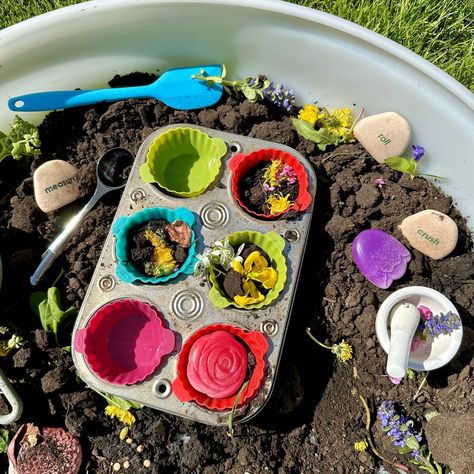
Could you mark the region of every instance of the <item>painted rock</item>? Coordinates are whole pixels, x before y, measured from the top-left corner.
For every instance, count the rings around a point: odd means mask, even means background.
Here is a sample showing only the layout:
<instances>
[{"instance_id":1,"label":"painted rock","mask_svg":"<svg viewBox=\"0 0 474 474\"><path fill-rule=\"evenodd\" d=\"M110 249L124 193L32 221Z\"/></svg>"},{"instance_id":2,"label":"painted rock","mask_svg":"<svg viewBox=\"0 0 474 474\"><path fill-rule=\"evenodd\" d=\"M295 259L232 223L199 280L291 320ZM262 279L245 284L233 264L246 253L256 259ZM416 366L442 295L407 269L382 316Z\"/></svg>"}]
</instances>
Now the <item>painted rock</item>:
<instances>
[{"instance_id":1,"label":"painted rock","mask_svg":"<svg viewBox=\"0 0 474 474\"><path fill-rule=\"evenodd\" d=\"M456 224L451 218L444 214L435 210L425 210L405 218L402 222L400 226L401 231L404 236L413 247L428 256L434 259L440 259L446 256L452 252L456 246L458 238L458 229Z\"/></svg>"},{"instance_id":2,"label":"painted rock","mask_svg":"<svg viewBox=\"0 0 474 474\"><path fill-rule=\"evenodd\" d=\"M34 174L33 179L35 197L38 207L45 213L53 211L77 199L79 196L77 177L78 170L70 163L60 160L51 160L38 167Z\"/></svg>"},{"instance_id":3,"label":"painted rock","mask_svg":"<svg viewBox=\"0 0 474 474\"><path fill-rule=\"evenodd\" d=\"M353 131L354 135L375 160L383 164L385 159L389 157L402 155L406 150L411 142L412 136L410 125L402 116L394 112L388 112L367 117L359 121L355 126Z\"/></svg>"},{"instance_id":4,"label":"painted rock","mask_svg":"<svg viewBox=\"0 0 474 474\"><path fill-rule=\"evenodd\" d=\"M379 229L370 229L364 231L357 235L352 245L352 253L354 261L361 272L369 281L378 287L384 289L389 288L393 281L400 278L405 274L408 262L411 260L411 255L404 245L391 235Z\"/></svg>"}]
</instances>

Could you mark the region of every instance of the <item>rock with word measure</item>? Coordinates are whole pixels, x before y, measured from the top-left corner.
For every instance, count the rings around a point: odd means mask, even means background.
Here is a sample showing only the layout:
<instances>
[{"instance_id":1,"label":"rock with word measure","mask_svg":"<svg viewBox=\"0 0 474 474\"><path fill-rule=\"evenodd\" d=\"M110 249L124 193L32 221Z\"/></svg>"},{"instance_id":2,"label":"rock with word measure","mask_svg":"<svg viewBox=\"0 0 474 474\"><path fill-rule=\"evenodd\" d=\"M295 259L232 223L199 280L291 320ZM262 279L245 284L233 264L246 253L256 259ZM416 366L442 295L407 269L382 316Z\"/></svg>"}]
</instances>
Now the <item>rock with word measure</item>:
<instances>
[{"instance_id":1,"label":"rock with word measure","mask_svg":"<svg viewBox=\"0 0 474 474\"><path fill-rule=\"evenodd\" d=\"M77 178L78 170L71 164L62 160L50 160L38 167L34 174L33 179L35 199L39 208L46 213L51 212L75 200L80 196L78 188Z\"/></svg>"},{"instance_id":2,"label":"rock with word measure","mask_svg":"<svg viewBox=\"0 0 474 474\"><path fill-rule=\"evenodd\" d=\"M413 247L422 253L434 259L440 259L446 256L452 252L456 246L458 238L458 229L456 223L448 216L436 210L425 210L405 218L401 223L400 228L404 236Z\"/></svg>"},{"instance_id":3,"label":"rock with word measure","mask_svg":"<svg viewBox=\"0 0 474 474\"><path fill-rule=\"evenodd\" d=\"M357 139L376 161L383 164L385 159L389 157L398 156L402 155L411 143L412 135L411 128L407 120L395 112L387 112L370 116L359 121L355 126L353 131L354 135Z\"/></svg>"}]
</instances>

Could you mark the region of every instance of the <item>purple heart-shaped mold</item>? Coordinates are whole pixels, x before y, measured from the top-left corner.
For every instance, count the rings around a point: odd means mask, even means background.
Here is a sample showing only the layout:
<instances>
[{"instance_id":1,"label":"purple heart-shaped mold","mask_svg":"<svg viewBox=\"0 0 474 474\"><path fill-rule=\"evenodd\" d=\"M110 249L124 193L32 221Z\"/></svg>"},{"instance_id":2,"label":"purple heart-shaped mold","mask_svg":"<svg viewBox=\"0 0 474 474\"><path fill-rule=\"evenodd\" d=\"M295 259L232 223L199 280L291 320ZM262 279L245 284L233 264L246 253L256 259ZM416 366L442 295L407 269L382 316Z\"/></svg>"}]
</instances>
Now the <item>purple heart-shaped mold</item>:
<instances>
[{"instance_id":1,"label":"purple heart-shaped mold","mask_svg":"<svg viewBox=\"0 0 474 474\"><path fill-rule=\"evenodd\" d=\"M384 289L389 288L393 281L400 278L405 274L408 263L411 259L411 255L404 245L391 235L379 229L370 229L364 231L357 235L352 245L352 253L354 261L361 272L369 281L378 287Z\"/></svg>"}]
</instances>

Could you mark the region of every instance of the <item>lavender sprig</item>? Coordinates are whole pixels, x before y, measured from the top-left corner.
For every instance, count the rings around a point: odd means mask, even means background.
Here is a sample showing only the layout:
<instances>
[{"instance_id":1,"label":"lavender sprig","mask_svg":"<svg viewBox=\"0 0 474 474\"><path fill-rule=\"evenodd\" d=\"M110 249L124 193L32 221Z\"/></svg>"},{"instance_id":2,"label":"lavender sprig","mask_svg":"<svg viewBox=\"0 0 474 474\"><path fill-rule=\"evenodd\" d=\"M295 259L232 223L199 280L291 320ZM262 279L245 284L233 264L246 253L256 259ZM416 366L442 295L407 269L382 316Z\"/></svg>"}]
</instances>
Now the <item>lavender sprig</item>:
<instances>
[{"instance_id":1,"label":"lavender sprig","mask_svg":"<svg viewBox=\"0 0 474 474\"><path fill-rule=\"evenodd\" d=\"M414 429L414 425L413 421L408 419L402 414L397 414L393 401L383 401L376 415L381 422L382 429L387 435L391 437L393 445L397 447L400 454L410 454L409 462L420 466L420 468L434 474L442 474L444 469L435 461L431 459L431 454L425 444L420 444L423 440L422 434Z\"/></svg>"},{"instance_id":2,"label":"lavender sprig","mask_svg":"<svg viewBox=\"0 0 474 474\"><path fill-rule=\"evenodd\" d=\"M459 315L458 315L450 311L445 314L441 313L438 315L434 315L430 318L424 321L424 327L423 332L425 336L430 336L434 338L442 334L448 335L461 327L461 321Z\"/></svg>"}]
</instances>

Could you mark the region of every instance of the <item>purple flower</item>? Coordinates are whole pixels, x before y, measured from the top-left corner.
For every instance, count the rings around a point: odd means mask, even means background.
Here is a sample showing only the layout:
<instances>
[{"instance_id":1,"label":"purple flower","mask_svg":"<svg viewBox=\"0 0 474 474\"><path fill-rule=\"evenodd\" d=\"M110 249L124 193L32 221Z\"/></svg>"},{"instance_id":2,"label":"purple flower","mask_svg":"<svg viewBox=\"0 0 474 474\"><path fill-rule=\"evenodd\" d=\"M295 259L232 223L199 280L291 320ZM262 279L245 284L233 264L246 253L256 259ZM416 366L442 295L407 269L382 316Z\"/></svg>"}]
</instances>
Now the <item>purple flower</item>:
<instances>
[{"instance_id":1,"label":"purple flower","mask_svg":"<svg viewBox=\"0 0 474 474\"><path fill-rule=\"evenodd\" d=\"M425 152L425 149L421 146L416 145L412 145L412 151L414 160L417 162L422 158Z\"/></svg>"},{"instance_id":2,"label":"purple flower","mask_svg":"<svg viewBox=\"0 0 474 474\"><path fill-rule=\"evenodd\" d=\"M275 187L274 186L270 186L268 183L264 183L263 186L263 190L267 193L271 192L275 190Z\"/></svg>"},{"instance_id":3,"label":"purple flower","mask_svg":"<svg viewBox=\"0 0 474 474\"><path fill-rule=\"evenodd\" d=\"M389 376L390 381L394 384L397 385L399 385L400 384L402 379L401 378Z\"/></svg>"},{"instance_id":4,"label":"purple flower","mask_svg":"<svg viewBox=\"0 0 474 474\"><path fill-rule=\"evenodd\" d=\"M461 321L459 315L455 314L450 311L446 314L434 315L429 319L425 321L425 332L433 338L438 336L442 334L450 334L461 327Z\"/></svg>"},{"instance_id":5,"label":"purple flower","mask_svg":"<svg viewBox=\"0 0 474 474\"><path fill-rule=\"evenodd\" d=\"M263 90L265 97L276 106L290 112L292 111L295 101L294 91L292 89L288 90L285 89L283 84L275 84L272 82L269 87Z\"/></svg>"},{"instance_id":6,"label":"purple flower","mask_svg":"<svg viewBox=\"0 0 474 474\"><path fill-rule=\"evenodd\" d=\"M431 319L432 315L432 311L426 306L422 305L418 306L421 318L425 321Z\"/></svg>"},{"instance_id":7,"label":"purple flower","mask_svg":"<svg viewBox=\"0 0 474 474\"><path fill-rule=\"evenodd\" d=\"M380 188L382 188L386 183L384 179L384 178L381 177L375 180L375 185Z\"/></svg>"}]
</instances>

